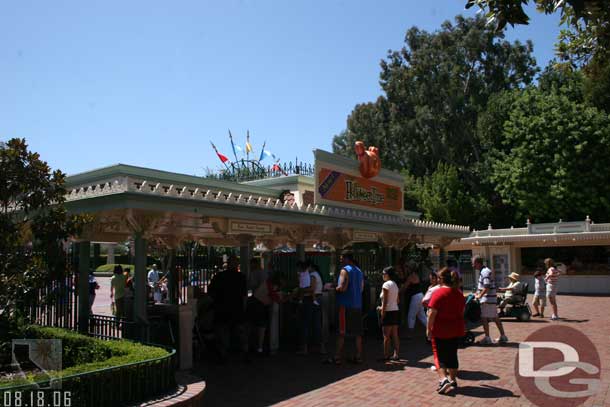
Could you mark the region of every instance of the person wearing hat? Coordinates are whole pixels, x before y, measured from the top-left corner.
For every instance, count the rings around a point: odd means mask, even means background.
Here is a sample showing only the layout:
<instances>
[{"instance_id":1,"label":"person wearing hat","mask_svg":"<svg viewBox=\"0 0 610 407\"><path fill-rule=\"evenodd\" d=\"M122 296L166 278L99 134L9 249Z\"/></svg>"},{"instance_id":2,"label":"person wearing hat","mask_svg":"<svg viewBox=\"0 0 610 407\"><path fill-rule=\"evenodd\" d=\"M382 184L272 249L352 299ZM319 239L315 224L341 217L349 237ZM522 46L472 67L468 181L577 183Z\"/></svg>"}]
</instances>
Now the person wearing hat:
<instances>
[{"instance_id":1,"label":"person wearing hat","mask_svg":"<svg viewBox=\"0 0 610 407\"><path fill-rule=\"evenodd\" d=\"M499 307L502 314L507 304L516 304L520 303L523 299L523 286L520 280L520 274L512 272L508 277L510 284L506 287L502 288L498 288L498 292L504 293L503 299L501 301Z\"/></svg>"}]
</instances>

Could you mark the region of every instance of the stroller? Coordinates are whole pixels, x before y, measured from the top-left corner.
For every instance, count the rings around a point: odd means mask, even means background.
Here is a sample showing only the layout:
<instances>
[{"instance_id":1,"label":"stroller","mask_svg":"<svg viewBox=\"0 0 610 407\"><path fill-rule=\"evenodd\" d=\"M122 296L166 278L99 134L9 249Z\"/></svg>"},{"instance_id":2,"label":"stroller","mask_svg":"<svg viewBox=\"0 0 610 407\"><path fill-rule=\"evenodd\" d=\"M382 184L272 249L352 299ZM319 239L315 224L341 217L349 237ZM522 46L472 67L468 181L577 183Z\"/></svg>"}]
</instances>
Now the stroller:
<instances>
[{"instance_id":1,"label":"stroller","mask_svg":"<svg viewBox=\"0 0 610 407\"><path fill-rule=\"evenodd\" d=\"M466 297L465 304L464 314L465 326L466 333L461 342L461 347L466 347L474 344L475 340L475 336L472 330L480 326L481 326L481 309L479 301L475 297L472 293Z\"/></svg>"}]
</instances>

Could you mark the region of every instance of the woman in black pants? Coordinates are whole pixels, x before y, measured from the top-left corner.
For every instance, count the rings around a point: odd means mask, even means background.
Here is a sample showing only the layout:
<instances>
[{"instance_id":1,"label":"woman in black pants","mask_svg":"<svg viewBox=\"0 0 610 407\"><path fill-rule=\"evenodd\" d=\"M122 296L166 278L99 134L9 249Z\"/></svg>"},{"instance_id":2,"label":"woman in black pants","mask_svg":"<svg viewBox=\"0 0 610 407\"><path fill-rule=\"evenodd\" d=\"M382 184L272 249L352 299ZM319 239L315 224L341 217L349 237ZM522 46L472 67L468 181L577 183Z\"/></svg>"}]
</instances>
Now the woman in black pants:
<instances>
[{"instance_id":1,"label":"woman in black pants","mask_svg":"<svg viewBox=\"0 0 610 407\"><path fill-rule=\"evenodd\" d=\"M430 310L428 319L427 334L432 341L435 354L435 360L438 360L439 367L438 371L439 377L438 393L444 394L458 387L456 379L459 367L458 354L459 339L464 336L464 315L465 302L463 294L459 289L459 277L457 273L447 268L443 268L439 274L441 287L433 293L428 305Z\"/></svg>"}]
</instances>

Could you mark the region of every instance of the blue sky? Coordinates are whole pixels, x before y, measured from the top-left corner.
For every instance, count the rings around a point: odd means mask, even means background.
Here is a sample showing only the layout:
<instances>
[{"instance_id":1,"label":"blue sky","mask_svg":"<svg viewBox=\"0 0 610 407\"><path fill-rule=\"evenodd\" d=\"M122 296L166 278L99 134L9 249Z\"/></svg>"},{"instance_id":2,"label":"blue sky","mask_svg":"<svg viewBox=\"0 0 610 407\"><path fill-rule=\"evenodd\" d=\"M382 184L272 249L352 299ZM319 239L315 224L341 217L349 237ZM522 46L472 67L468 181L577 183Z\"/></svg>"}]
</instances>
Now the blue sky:
<instances>
[{"instance_id":1,"label":"blue sky","mask_svg":"<svg viewBox=\"0 0 610 407\"><path fill-rule=\"evenodd\" d=\"M373 100L379 95L379 62L389 50L401 48L406 30L414 25L433 32L443 21L463 12L465 0L392 1L214 1L52 1L10 0L0 3L0 140L21 136L53 167L71 174L119 162L203 176L206 167L221 167L208 141L213 140L222 153L229 155L228 128L243 146L247 128L257 155L264 140L268 148L284 160L297 158L311 163L313 148L330 150L332 136L345 128L347 116L356 104ZM553 55L553 45L558 32L558 16L544 16L531 9L532 25L508 28L508 39L532 39L538 64L544 66Z\"/></svg>"}]
</instances>

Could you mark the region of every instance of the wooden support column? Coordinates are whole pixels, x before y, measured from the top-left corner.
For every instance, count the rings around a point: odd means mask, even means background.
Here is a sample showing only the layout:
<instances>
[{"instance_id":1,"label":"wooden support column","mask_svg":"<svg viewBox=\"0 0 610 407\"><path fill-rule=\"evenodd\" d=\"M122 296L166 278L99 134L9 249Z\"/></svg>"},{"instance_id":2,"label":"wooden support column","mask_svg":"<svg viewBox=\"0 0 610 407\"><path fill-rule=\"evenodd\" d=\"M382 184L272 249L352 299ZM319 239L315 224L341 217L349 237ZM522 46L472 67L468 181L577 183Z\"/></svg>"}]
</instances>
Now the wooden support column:
<instances>
[{"instance_id":1,"label":"wooden support column","mask_svg":"<svg viewBox=\"0 0 610 407\"><path fill-rule=\"evenodd\" d=\"M138 232L135 236L135 267L134 278L135 290L134 313L134 320L141 328L141 333L140 340L146 340L144 334L145 330L144 329L147 324L147 272L146 268L147 242Z\"/></svg>"},{"instance_id":2,"label":"wooden support column","mask_svg":"<svg viewBox=\"0 0 610 407\"><path fill-rule=\"evenodd\" d=\"M240 270L245 276L248 281L250 274L250 258L251 260L253 249L252 251L253 237L246 235L242 235L244 236L240 236Z\"/></svg>"},{"instance_id":3,"label":"wooden support column","mask_svg":"<svg viewBox=\"0 0 610 407\"><path fill-rule=\"evenodd\" d=\"M83 334L88 334L89 314L89 288L88 283L89 279L90 257L90 241L83 241L78 243L79 249L78 299L78 331Z\"/></svg>"},{"instance_id":4,"label":"wooden support column","mask_svg":"<svg viewBox=\"0 0 610 407\"><path fill-rule=\"evenodd\" d=\"M300 243L296 245L296 248L297 260L301 261L305 261L306 257L305 252L305 245L301 243Z\"/></svg>"},{"instance_id":5,"label":"wooden support column","mask_svg":"<svg viewBox=\"0 0 610 407\"><path fill-rule=\"evenodd\" d=\"M94 243L93 246L93 261L91 267L92 269L96 269L100 263L100 258L101 248L99 243Z\"/></svg>"},{"instance_id":6,"label":"wooden support column","mask_svg":"<svg viewBox=\"0 0 610 407\"><path fill-rule=\"evenodd\" d=\"M178 287L177 282L178 280L176 274L176 268L174 264L175 254L175 249L171 248L169 253L168 268L167 272L168 280L167 284L168 286L168 293L169 303L173 305L178 304L177 297L178 299Z\"/></svg>"}]
</instances>

